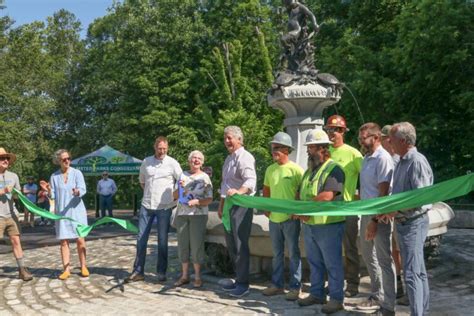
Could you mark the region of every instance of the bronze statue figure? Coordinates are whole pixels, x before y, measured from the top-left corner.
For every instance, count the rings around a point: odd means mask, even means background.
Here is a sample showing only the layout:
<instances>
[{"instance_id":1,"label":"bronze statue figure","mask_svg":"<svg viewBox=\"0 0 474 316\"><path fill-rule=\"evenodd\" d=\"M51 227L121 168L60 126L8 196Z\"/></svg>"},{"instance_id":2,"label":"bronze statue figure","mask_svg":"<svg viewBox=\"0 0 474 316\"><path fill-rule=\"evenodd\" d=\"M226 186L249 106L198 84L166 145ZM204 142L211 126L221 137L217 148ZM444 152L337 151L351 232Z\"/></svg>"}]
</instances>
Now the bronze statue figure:
<instances>
[{"instance_id":1,"label":"bronze statue figure","mask_svg":"<svg viewBox=\"0 0 474 316\"><path fill-rule=\"evenodd\" d=\"M282 0L287 9L288 15L288 33L282 35L281 40L284 50L284 54L283 58L286 59L287 65L282 65L291 71L296 72L301 72L305 73L314 70L314 63L313 56L314 48L310 41L310 40L319 30L315 15L304 5L295 0ZM308 20L311 22L311 29L309 29Z\"/></svg>"}]
</instances>

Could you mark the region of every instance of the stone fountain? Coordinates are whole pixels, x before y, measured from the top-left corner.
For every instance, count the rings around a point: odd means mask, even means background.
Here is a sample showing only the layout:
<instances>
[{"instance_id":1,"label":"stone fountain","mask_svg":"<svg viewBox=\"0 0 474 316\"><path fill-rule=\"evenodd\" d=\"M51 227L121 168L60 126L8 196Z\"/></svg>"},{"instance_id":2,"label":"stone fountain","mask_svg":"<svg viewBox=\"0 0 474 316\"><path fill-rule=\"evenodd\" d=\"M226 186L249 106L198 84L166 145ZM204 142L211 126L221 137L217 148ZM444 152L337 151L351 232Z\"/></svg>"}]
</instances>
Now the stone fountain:
<instances>
[{"instance_id":1,"label":"stone fountain","mask_svg":"<svg viewBox=\"0 0 474 316\"><path fill-rule=\"evenodd\" d=\"M286 131L291 137L295 150L290 154L290 159L306 169L307 165L307 157L306 148L303 144L310 129L321 128L324 124L322 113L325 108L338 102L341 98L343 85L333 75L326 73L320 73L316 68L314 62L314 38L318 33L320 28L313 13L307 7L295 0L284 0L288 15L288 30L281 38L283 52L280 58L280 67L273 84L267 95L268 104L272 107L282 111L285 115L284 125ZM253 221L252 230L249 242L251 257L251 272L258 273L263 271L271 273L271 263L272 253L268 219L263 215L255 214ZM430 228L427 241L438 240L440 235L447 231L447 224L454 216L452 209L444 203L437 203L430 213ZM207 241L212 246L220 245L225 246L224 231L222 224L216 213L212 211L209 215ZM220 254L216 259L215 250L209 257L212 262L225 261L225 251L221 246ZM302 258L306 257L301 237L300 247ZM210 207L210 209L218 209L216 204Z\"/></svg>"},{"instance_id":2,"label":"stone fountain","mask_svg":"<svg viewBox=\"0 0 474 316\"><path fill-rule=\"evenodd\" d=\"M284 2L288 13L288 31L281 38L281 43L283 50L280 60L280 68L270 91L267 96L268 103L271 107L281 110L285 115L284 125L287 133L291 136L295 150L290 154L290 159L306 169L307 153L302 145L310 129L322 128L324 122L322 116L323 110L327 107L336 103L340 100L342 92L342 85L333 75L319 72L314 63L314 47L313 42L320 29L315 16L307 7L296 1L289 0Z\"/></svg>"}]
</instances>

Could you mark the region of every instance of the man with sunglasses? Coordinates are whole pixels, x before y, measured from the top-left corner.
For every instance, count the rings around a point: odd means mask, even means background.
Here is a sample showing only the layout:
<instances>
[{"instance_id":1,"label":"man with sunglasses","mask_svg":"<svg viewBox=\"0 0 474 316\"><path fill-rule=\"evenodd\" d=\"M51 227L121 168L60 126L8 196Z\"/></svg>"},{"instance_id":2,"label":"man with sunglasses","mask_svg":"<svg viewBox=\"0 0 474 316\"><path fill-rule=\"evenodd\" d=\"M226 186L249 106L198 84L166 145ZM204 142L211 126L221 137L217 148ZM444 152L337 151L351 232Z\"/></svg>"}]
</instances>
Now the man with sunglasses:
<instances>
[{"instance_id":1,"label":"man with sunglasses","mask_svg":"<svg viewBox=\"0 0 474 316\"><path fill-rule=\"evenodd\" d=\"M331 158L341 166L345 174L344 193L344 201L353 201L356 197L357 184L362 165L363 158L361 153L355 148L344 143L344 136L348 130L344 117L337 115L333 115L326 121L325 129L328 134L329 138L333 143L330 147ZM345 293L345 297L352 297L358 294L358 287L360 282L359 273L359 257L357 244L358 228L358 216L346 216L346 223L343 241L345 257L345 278L347 283Z\"/></svg>"},{"instance_id":2,"label":"man with sunglasses","mask_svg":"<svg viewBox=\"0 0 474 316\"><path fill-rule=\"evenodd\" d=\"M21 245L19 224L17 215L19 215L15 207L12 194L13 188L21 190L18 176L14 173L7 170L10 165L14 163L16 159L16 155L7 152L4 148L0 148L0 236L4 236L5 231L9 236L12 246L13 253L16 259L19 270L19 278L25 281L29 281L33 279L32 275L24 264L23 259L23 251Z\"/></svg>"},{"instance_id":3,"label":"man with sunglasses","mask_svg":"<svg viewBox=\"0 0 474 316\"><path fill-rule=\"evenodd\" d=\"M376 217L371 215L365 215L361 217L361 233L360 243L362 256L365 262L370 277L371 285L371 294L368 299L357 306L358 310L376 310L380 308L380 314L386 316L395 315L396 288L395 281L395 269L394 262L391 256L391 242L393 226L393 221L381 222ZM361 126L359 130L359 142L366 153L360 175L360 191L362 200L370 199L389 195L394 168L392 157L381 145L381 130L378 124L369 122Z\"/></svg>"},{"instance_id":4,"label":"man with sunglasses","mask_svg":"<svg viewBox=\"0 0 474 316\"><path fill-rule=\"evenodd\" d=\"M276 212L264 212L270 221L269 226L270 236L272 243L273 256L272 263L273 272L272 275L272 286L263 290L263 295L270 296L284 294L284 278L285 254L284 252L285 242L288 247L290 276L289 277L289 291L284 298L293 302L299 298L301 283L301 259L299 247L299 239L301 227L300 220L295 218L288 214ZM281 132L277 132L270 143L273 161L275 162L266 169L263 190L263 196L268 197L287 200L295 200L302 178L304 171L299 165L289 160L289 155L293 149L291 137L287 133Z\"/></svg>"}]
</instances>

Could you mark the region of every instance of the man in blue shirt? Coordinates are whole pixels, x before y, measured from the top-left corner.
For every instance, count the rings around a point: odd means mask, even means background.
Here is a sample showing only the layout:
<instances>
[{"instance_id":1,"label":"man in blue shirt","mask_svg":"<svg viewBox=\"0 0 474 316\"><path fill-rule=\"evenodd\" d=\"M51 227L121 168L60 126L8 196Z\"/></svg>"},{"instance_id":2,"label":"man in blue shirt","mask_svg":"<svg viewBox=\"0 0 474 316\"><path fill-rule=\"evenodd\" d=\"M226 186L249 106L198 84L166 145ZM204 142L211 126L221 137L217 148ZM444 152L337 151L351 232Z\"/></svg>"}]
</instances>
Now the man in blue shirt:
<instances>
[{"instance_id":1,"label":"man in blue shirt","mask_svg":"<svg viewBox=\"0 0 474 316\"><path fill-rule=\"evenodd\" d=\"M402 210L389 214L380 216L379 220L386 220L394 217L395 220L401 254L407 294L410 304L410 315L424 315L428 314L429 306L429 291L428 278L425 265L423 249L425 240L429 229L429 221L427 213L433 205L422 205L424 206L406 210ZM432 170L425 156L418 152L415 146L416 142L416 131L413 125L408 122L402 122L393 125L389 133L390 141L396 154L400 155L400 160L394 172L392 194L395 194L428 186L433 185L433 175Z\"/></svg>"},{"instance_id":2,"label":"man in blue shirt","mask_svg":"<svg viewBox=\"0 0 474 316\"><path fill-rule=\"evenodd\" d=\"M28 176L27 178L27 182L23 187L23 192L28 199L33 203L36 204L37 200L37 195L38 187L34 182L34 177L32 176ZM29 223L32 228L34 225L34 214L29 212L25 207L24 214L24 223Z\"/></svg>"},{"instance_id":3,"label":"man in blue shirt","mask_svg":"<svg viewBox=\"0 0 474 316\"><path fill-rule=\"evenodd\" d=\"M112 209L112 205L113 195L117 192L117 187L113 179L110 179L107 171L104 171L102 175L102 179L98 182L97 187L97 192L99 195L99 202L101 213L101 217L106 217L106 209L110 217L113 217Z\"/></svg>"}]
</instances>

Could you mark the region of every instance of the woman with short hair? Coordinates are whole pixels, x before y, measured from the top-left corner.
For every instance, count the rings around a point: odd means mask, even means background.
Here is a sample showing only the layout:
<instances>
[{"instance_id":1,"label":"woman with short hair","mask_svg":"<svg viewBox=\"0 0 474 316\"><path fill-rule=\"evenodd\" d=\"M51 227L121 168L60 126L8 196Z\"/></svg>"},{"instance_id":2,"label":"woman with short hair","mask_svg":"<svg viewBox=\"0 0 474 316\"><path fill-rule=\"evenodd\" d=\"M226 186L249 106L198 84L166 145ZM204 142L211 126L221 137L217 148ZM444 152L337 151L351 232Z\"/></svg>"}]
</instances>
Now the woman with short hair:
<instances>
[{"instance_id":1,"label":"woman with short hair","mask_svg":"<svg viewBox=\"0 0 474 316\"><path fill-rule=\"evenodd\" d=\"M211 181L208 175L201 170L204 162L204 155L199 151L195 150L189 154L188 161L190 170L183 173L180 178L178 191L179 197L175 220L178 240L178 252L182 267L182 274L179 280L175 284L175 286L181 286L189 283L189 264L190 254L193 263L195 275L194 287L198 288L202 286L201 273L201 264L203 264L205 256L204 245L208 215L208 205L212 202L213 190Z\"/></svg>"}]
</instances>

